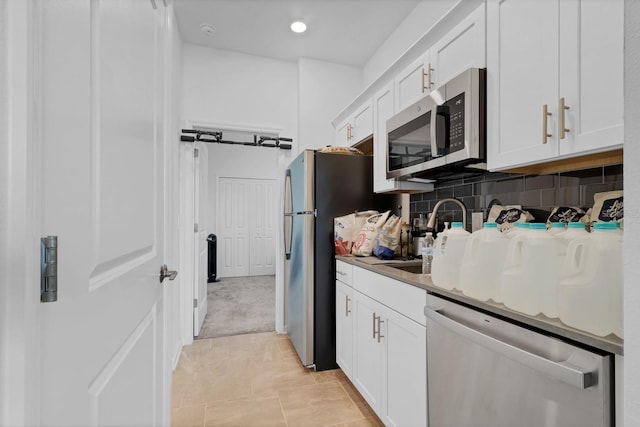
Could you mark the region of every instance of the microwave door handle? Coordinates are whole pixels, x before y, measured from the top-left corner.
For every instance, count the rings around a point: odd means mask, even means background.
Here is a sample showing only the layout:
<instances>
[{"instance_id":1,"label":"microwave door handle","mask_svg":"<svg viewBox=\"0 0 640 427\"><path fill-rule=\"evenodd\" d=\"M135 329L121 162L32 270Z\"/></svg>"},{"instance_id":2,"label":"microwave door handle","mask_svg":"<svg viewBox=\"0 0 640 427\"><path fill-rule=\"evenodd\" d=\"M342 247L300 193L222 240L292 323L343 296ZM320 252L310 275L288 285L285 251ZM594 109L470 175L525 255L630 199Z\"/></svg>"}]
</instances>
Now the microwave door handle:
<instances>
[{"instance_id":1,"label":"microwave door handle","mask_svg":"<svg viewBox=\"0 0 640 427\"><path fill-rule=\"evenodd\" d=\"M580 389L585 389L597 384L597 376L591 372L583 370L567 361L561 362L556 362L537 355L513 345L484 334L477 330L457 322L447 317L436 308L425 307L425 314L427 318L457 334L487 349L559 380Z\"/></svg>"},{"instance_id":2,"label":"microwave door handle","mask_svg":"<svg viewBox=\"0 0 640 427\"><path fill-rule=\"evenodd\" d=\"M438 150L437 135L437 123L438 117L437 110L438 106L436 106L430 110L430 136L431 154L431 158L435 158L440 156Z\"/></svg>"}]
</instances>

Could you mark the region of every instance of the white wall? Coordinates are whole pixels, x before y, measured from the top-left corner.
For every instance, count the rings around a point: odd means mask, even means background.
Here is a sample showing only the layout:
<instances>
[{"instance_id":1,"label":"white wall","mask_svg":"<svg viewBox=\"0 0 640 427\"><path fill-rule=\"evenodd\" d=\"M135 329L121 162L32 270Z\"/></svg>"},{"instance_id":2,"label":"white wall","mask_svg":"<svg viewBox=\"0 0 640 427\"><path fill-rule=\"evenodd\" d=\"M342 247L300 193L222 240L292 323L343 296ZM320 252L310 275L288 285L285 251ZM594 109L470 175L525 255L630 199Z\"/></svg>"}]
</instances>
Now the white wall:
<instances>
[{"instance_id":1,"label":"white wall","mask_svg":"<svg viewBox=\"0 0 640 427\"><path fill-rule=\"evenodd\" d=\"M457 3L457 0L422 0L416 7L380 47L376 51L363 67L363 88L367 87L374 81L411 46L437 22Z\"/></svg>"},{"instance_id":2,"label":"white wall","mask_svg":"<svg viewBox=\"0 0 640 427\"><path fill-rule=\"evenodd\" d=\"M220 124L227 124L239 129L271 129L280 131L280 136L295 138L297 130L297 92L298 82L297 65L293 63L209 48L189 44L185 44L183 50L183 118L189 122L204 122Z\"/></svg>"},{"instance_id":3,"label":"white wall","mask_svg":"<svg viewBox=\"0 0 640 427\"><path fill-rule=\"evenodd\" d=\"M624 153L626 166L624 170L625 211L624 250L624 353L624 425L628 427L640 425L640 265L637 258L640 253L640 169L636 166L640 159L640 120L640 105L638 101L640 97L640 25L640 2L633 0L625 0L625 7L625 129L625 138Z\"/></svg>"},{"instance_id":4,"label":"white wall","mask_svg":"<svg viewBox=\"0 0 640 427\"><path fill-rule=\"evenodd\" d=\"M305 58L301 58L298 63L299 71L299 129L298 136L300 150L307 149L314 149L333 144L335 140L335 130L330 122L361 92L362 80L362 69L353 67Z\"/></svg>"}]
</instances>

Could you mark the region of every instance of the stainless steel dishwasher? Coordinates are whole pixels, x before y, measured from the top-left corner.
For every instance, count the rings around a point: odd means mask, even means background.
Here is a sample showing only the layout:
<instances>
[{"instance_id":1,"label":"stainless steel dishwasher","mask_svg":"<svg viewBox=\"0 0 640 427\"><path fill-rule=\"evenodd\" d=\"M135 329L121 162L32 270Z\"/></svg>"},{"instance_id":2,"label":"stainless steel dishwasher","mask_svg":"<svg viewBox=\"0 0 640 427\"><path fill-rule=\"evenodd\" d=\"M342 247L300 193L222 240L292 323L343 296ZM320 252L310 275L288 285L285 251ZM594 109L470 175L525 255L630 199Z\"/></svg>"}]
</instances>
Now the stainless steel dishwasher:
<instances>
[{"instance_id":1,"label":"stainless steel dishwasher","mask_svg":"<svg viewBox=\"0 0 640 427\"><path fill-rule=\"evenodd\" d=\"M563 427L613 426L613 355L584 349L433 295L429 295L425 312L427 320L428 425L432 427Z\"/></svg>"}]
</instances>

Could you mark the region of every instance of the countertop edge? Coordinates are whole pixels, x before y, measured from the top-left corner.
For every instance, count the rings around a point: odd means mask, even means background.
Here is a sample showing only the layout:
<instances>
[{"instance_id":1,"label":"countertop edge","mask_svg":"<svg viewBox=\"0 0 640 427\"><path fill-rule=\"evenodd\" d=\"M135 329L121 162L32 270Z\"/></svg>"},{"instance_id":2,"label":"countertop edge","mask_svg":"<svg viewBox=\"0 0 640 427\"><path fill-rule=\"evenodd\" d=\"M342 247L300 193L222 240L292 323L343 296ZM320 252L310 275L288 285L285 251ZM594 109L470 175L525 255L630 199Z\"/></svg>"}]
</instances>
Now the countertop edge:
<instances>
[{"instance_id":1,"label":"countertop edge","mask_svg":"<svg viewBox=\"0 0 640 427\"><path fill-rule=\"evenodd\" d=\"M531 316L511 310L502 304L489 301L481 301L467 296L456 290L449 290L438 287L433 284L429 275L420 275L400 270L384 264L368 264L362 261L357 257L336 255L336 259L355 266L362 268L425 290L430 293L450 299L518 323L531 328L590 347L603 351L623 356L623 340L611 335L607 337L599 337L567 326L561 323L559 319L552 319L543 315Z\"/></svg>"}]
</instances>

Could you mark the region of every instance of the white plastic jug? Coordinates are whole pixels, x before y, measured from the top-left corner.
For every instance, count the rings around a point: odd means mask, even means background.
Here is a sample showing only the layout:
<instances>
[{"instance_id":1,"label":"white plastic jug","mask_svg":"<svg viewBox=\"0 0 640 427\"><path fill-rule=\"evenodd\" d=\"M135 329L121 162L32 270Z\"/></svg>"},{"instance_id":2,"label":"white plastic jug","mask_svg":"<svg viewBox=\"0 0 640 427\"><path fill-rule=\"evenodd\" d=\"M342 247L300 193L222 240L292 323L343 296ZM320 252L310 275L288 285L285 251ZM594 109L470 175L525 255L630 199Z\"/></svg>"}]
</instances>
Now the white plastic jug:
<instances>
[{"instance_id":1,"label":"white plastic jug","mask_svg":"<svg viewBox=\"0 0 640 427\"><path fill-rule=\"evenodd\" d=\"M461 291L466 295L482 301L492 299L496 302L501 302L500 291L500 280L508 245L511 240L499 231L495 222L486 222L482 229L475 232L468 238L460 271L460 277L459 282Z\"/></svg>"},{"instance_id":2,"label":"white plastic jug","mask_svg":"<svg viewBox=\"0 0 640 427\"><path fill-rule=\"evenodd\" d=\"M592 228L592 233L586 237L572 241L569 245L563 268L563 277L558 286L558 308L560 320L567 325L600 336L605 336L613 333L622 339L622 238L614 223L595 223Z\"/></svg>"},{"instance_id":3,"label":"white plastic jug","mask_svg":"<svg viewBox=\"0 0 640 427\"><path fill-rule=\"evenodd\" d=\"M465 249L470 233L465 230L462 222L453 222L451 228L442 233L440 233L435 241L433 255L431 270L433 284L442 288L450 290L456 289L460 290L460 268L462 260L464 256Z\"/></svg>"},{"instance_id":4,"label":"white plastic jug","mask_svg":"<svg viewBox=\"0 0 640 427\"><path fill-rule=\"evenodd\" d=\"M564 250L559 240L546 230L546 223L531 223L529 232L516 237L511 240L501 280L501 291L504 305L514 310L533 316L542 313L548 317L553 318L558 317L557 300L557 287L560 280Z\"/></svg>"}]
</instances>

